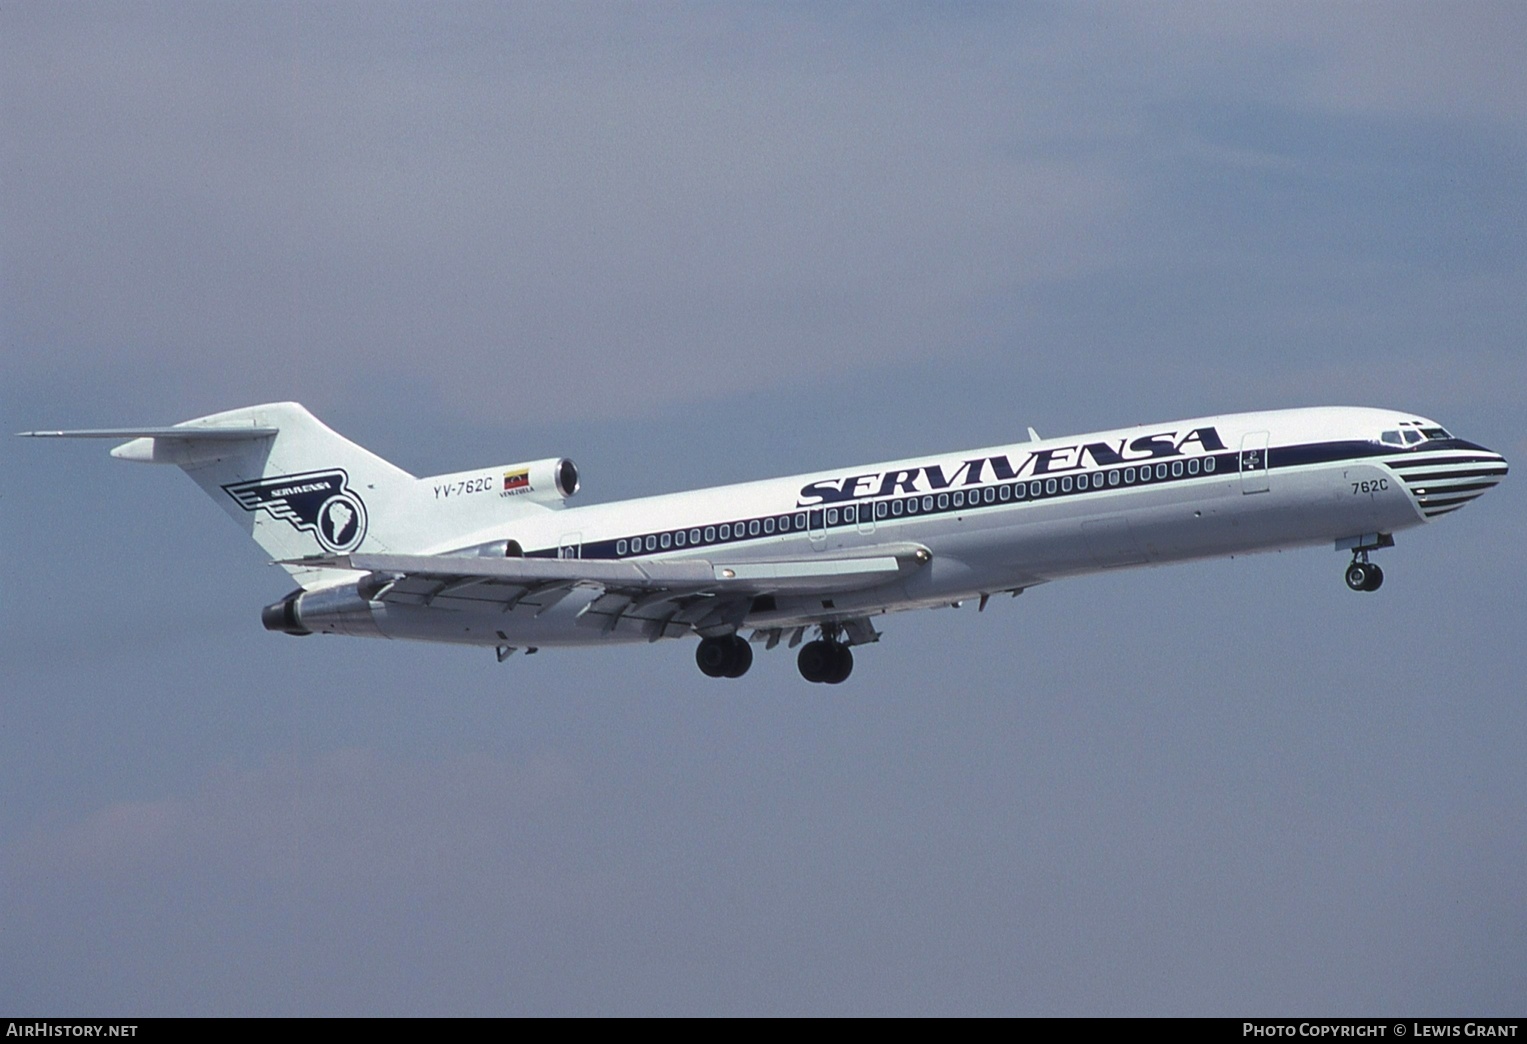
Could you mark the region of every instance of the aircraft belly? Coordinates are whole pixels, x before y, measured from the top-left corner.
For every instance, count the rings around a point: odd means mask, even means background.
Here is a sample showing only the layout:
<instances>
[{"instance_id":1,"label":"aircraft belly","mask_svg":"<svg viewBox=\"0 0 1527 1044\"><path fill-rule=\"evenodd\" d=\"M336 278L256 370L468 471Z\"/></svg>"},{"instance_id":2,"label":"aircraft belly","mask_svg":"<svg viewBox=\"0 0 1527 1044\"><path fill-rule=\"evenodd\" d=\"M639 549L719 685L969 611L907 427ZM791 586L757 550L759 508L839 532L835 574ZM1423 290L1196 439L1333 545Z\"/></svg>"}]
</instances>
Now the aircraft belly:
<instances>
[{"instance_id":1,"label":"aircraft belly","mask_svg":"<svg viewBox=\"0 0 1527 1044\"><path fill-rule=\"evenodd\" d=\"M1347 465L1274 472L1269 490L1205 503L1186 501L1178 505L1157 507L1132 516L1133 526L1151 562L1165 562L1324 544L1358 532L1390 532L1422 521L1403 491L1391 488L1380 493L1352 494L1352 486L1378 477L1381 469L1367 465Z\"/></svg>"},{"instance_id":2,"label":"aircraft belly","mask_svg":"<svg viewBox=\"0 0 1527 1044\"><path fill-rule=\"evenodd\" d=\"M1321 544L1358 532L1388 532L1424 521L1403 486L1378 465L1348 465L1276 471L1266 491L1245 494L1236 479L1122 491L1081 506L1062 502L1029 504L995 516L955 519L935 533L917 533L934 552L933 568L906 583L907 600L923 605L978 591L993 591L1109 569ZM946 565L952 557L961 563L956 569Z\"/></svg>"}]
</instances>

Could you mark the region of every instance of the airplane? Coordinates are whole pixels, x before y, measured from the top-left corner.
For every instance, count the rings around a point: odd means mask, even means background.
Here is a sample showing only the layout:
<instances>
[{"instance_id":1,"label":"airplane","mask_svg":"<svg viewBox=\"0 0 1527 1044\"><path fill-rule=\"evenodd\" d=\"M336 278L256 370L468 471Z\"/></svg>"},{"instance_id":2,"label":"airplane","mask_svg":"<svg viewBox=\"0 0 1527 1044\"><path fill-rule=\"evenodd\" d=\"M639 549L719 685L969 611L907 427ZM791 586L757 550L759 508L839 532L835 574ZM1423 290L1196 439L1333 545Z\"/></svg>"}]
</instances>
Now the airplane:
<instances>
[{"instance_id":1,"label":"airplane","mask_svg":"<svg viewBox=\"0 0 1527 1044\"><path fill-rule=\"evenodd\" d=\"M1215 416L1053 439L1029 438L1009 445L581 507L566 504L580 490L580 472L564 457L417 478L334 432L296 402L223 411L167 427L24 432L25 436L127 440L110 452L120 460L180 466L296 581L298 588L262 611L265 629L297 636L321 633L493 646L501 662L516 651L698 636L696 664L707 677L739 678L752 666L753 645L798 647L798 672L811 683L841 684L853 671L853 648L880 640L873 620L887 613L1018 594L1041 583L1102 571L1321 544L1352 552L1344 582L1355 592L1376 592L1384 578L1369 553L1394 545L1393 533L1452 513L1499 483L1509 470L1505 458L1414 414L1369 408L1308 408Z\"/></svg>"}]
</instances>

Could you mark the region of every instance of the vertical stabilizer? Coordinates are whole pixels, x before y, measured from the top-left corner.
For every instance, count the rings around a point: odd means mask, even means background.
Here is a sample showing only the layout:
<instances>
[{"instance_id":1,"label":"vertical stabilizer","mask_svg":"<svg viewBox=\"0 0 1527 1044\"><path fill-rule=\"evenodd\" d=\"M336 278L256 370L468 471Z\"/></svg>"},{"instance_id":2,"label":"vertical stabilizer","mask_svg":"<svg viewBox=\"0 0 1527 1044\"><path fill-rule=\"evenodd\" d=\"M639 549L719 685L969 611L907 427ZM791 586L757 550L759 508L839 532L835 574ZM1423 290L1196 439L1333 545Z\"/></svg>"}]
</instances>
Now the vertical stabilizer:
<instances>
[{"instance_id":1,"label":"vertical stabilizer","mask_svg":"<svg viewBox=\"0 0 1527 1044\"><path fill-rule=\"evenodd\" d=\"M111 451L116 458L137 462L174 464L185 470L274 560L283 561L314 555L364 551L413 551L397 523L407 518L407 499L415 484L415 477L331 430L299 404L287 402L247 407L202 417L166 429L123 429L115 431L45 433L99 437L134 436ZM320 586L343 573L288 564L284 566L303 587Z\"/></svg>"}]
</instances>

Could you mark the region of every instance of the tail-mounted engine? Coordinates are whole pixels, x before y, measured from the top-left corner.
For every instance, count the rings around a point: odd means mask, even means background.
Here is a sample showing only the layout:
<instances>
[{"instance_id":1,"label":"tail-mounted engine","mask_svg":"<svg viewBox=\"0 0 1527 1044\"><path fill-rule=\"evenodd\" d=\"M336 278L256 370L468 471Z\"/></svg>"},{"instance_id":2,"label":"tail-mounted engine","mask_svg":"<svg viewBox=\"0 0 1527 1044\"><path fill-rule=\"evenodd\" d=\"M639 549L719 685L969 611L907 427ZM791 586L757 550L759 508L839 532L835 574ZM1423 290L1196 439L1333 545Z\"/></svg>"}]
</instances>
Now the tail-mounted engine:
<instances>
[{"instance_id":1,"label":"tail-mounted engine","mask_svg":"<svg viewBox=\"0 0 1527 1044\"><path fill-rule=\"evenodd\" d=\"M500 495L506 497L522 497L538 503L559 503L573 496L580 489L580 478L577 466L572 460L565 458L549 458L533 462L511 465L494 470L502 475Z\"/></svg>"},{"instance_id":2,"label":"tail-mounted engine","mask_svg":"<svg viewBox=\"0 0 1527 1044\"><path fill-rule=\"evenodd\" d=\"M522 499L551 507L559 507L581 487L578 467L569 459L561 457L428 477L418 480L426 495L433 494L433 500L439 502L459 501L480 503L487 498Z\"/></svg>"}]
</instances>

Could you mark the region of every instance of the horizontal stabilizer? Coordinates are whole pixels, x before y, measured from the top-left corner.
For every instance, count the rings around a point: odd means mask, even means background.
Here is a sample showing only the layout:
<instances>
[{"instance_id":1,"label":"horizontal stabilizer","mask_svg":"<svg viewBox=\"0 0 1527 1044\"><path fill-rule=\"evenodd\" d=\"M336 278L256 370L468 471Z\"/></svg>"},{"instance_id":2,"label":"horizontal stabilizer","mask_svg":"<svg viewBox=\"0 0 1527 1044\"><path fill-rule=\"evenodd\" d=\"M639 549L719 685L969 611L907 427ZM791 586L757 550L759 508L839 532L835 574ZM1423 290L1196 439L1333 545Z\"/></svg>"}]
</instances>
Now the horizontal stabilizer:
<instances>
[{"instance_id":1,"label":"horizontal stabilizer","mask_svg":"<svg viewBox=\"0 0 1527 1044\"><path fill-rule=\"evenodd\" d=\"M140 463L171 464L186 467L221 458L231 452L236 452L239 444L274 438L280 432L277 427L247 425L214 426L185 425L151 428L86 429L24 432L18 434L28 437L57 438L129 439L111 450L113 458Z\"/></svg>"},{"instance_id":2,"label":"horizontal stabilizer","mask_svg":"<svg viewBox=\"0 0 1527 1044\"><path fill-rule=\"evenodd\" d=\"M239 427L199 427L177 426L161 428L130 428L35 431L16 433L22 437L64 438L138 439L143 438L192 440L235 440L261 438L273 436L278 433L278 428L249 426Z\"/></svg>"}]
</instances>

